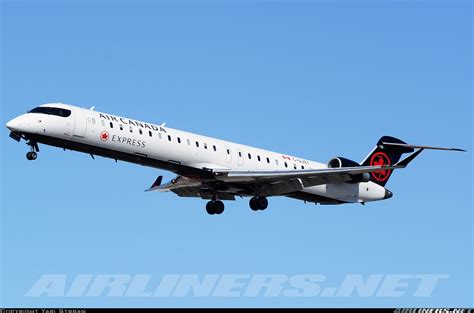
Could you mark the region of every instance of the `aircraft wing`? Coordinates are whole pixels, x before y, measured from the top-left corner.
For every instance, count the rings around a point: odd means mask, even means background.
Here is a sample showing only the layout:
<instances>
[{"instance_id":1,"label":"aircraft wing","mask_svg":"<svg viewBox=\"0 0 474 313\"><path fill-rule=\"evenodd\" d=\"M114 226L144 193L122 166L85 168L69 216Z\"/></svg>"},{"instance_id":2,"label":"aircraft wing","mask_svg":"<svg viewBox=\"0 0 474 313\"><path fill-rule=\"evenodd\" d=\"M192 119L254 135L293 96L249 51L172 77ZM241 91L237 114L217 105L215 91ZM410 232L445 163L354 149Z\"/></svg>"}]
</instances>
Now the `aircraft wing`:
<instances>
[{"instance_id":1,"label":"aircraft wing","mask_svg":"<svg viewBox=\"0 0 474 313\"><path fill-rule=\"evenodd\" d=\"M304 188L324 184L349 182L353 180L355 176L376 171L391 170L405 166L393 165L391 166L366 166L339 168L328 168L309 170L275 171L236 171L214 172L215 178L211 179L190 178L179 176L168 183L161 185L161 175L157 180L153 186L146 191L159 191L164 192L169 191L173 192L182 197L199 197L205 199L212 199L216 192L220 200L234 200L236 196L245 196L254 194L257 190L260 195L269 196L282 195L301 190Z\"/></svg>"},{"instance_id":2,"label":"aircraft wing","mask_svg":"<svg viewBox=\"0 0 474 313\"><path fill-rule=\"evenodd\" d=\"M217 192L218 199L225 200L235 200L235 194L228 192L222 189L226 189L224 185L218 186L214 180L204 180L200 178L190 178L182 176L178 176L174 179L167 183L161 184L163 176L159 176L153 185L145 191L172 192L181 197L196 197L204 199L212 199Z\"/></svg>"},{"instance_id":3,"label":"aircraft wing","mask_svg":"<svg viewBox=\"0 0 474 313\"><path fill-rule=\"evenodd\" d=\"M233 171L222 175L225 177L219 178L231 185L244 185L251 189L253 194L255 189L259 191L259 194L265 196L282 195L298 191L300 191L305 188L325 184L350 182L366 173L380 171L391 170L404 167L405 166L394 165L390 166L367 166L336 168L328 168L309 170L277 171Z\"/></svg>"},{"instance_id":4,"label":"aircraft wing","mask_svg":"<svg viewBox=\"0 0 474 313\"><path fill-rule=\"evenodd\" d=\"M234 200L236 196L251 196L257 193L262 196L269 196L284 195L303 190L304 188L326 184L344 183L358 181L365 175L373 172L382 171L389 171L406 167L425 149L433 149L433 147L421 146L410 146L419 149L394 165L357 166L353 167L330 168L303 170L249 171L235 171L217 168L211 169L206 169L206 173L210 175L205 178L179 176L167 184L161 185L162 176L159 177L155 183L148 191L171 191L182 197L200 197L204 199L212 199L215 195L222 200Z\"/></svg>"},{"instance_id":5,"label":"aircraft wing","mask_svg":"<svg viewBox=\"0 0 474 313\"><path fill-rule=\"evenodd\" d=\"M270 180L281 179L302 178L300 179L316 178L328 180L333 177L335 181L330 181L333 183L342 183L350 180L345 176L352 175L356 175L384 170L391 170L397 168L401 168L401 166L395 165L391 166L364 166L354 167L332 168L328 168L308 170L298 170L276 171L231 171L223 174L231 180L242 180L246 181L255 180Z\"/></svg>"}]
</instances>

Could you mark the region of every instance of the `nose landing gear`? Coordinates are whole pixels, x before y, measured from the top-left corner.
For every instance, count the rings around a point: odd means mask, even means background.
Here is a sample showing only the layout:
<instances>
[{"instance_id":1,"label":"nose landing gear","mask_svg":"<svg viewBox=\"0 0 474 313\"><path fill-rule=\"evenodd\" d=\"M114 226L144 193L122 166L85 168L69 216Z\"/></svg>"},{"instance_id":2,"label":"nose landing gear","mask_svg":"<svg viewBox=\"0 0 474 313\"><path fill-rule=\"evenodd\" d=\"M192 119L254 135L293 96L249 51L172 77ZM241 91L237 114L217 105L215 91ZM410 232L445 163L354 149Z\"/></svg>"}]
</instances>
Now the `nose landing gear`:
<instances>
[{"instance_id":1,"label":"nose landing gear","mask_svg":"<svg viewBox=\"0 0 474 313\"><path fill-rule=\"evenodd\" d=\"M31 151L26 154L26 158L31 161L32 160L36 160L37 158L37 152L39 152L39 148L37 143L31 140L27 142L27 145L29 145L31 150Z\"/></svg>"}]
</instances>

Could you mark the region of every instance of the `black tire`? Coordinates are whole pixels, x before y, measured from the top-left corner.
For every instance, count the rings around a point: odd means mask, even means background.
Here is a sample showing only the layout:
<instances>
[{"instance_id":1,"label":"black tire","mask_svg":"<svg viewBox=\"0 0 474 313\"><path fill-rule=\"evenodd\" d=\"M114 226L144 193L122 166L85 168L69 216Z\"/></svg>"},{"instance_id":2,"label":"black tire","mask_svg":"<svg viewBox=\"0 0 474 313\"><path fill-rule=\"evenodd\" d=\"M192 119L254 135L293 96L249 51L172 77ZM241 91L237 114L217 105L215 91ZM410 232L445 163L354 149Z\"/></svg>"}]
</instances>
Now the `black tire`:
<instances>
[{"instance_id":1,"label":"black tire","mask_svg":"<svg viewBox=\"0 0 474 313\"><path fill-rule=\"evenodd\" d=\"M215 206L213 201L209 201L206 205L206 211L209 215L213 215L216 214L215 210Z\"/></svg>"},{"instance_id":2,"label":"black tire","mask_svg":"<svg viewBox=\"0 0 474 313\"><path fill-rule=\"evenodd\" d=\"M250 208L254 211L258 211L259 210L257 202L257 198L255 197L254 197L250 199L249 204Z\"/></svg>"},{"instance_id":3,"label":"black tire","mask_svg":"<svg viewBox=\"0 0 474 313\"><path fill-rule=\"evenodd\" d=\"M215 213L220 215L221 214L224 212L225 206L223 202L221 201L216 201L214 205L215 209Z\"/></svg>"},{"instance_id":4,"label":"black tire","mask_svg":"<svg viewBox=\"0 0 474 313\"><path fill-rule=\"evenodd\" d=\"M32 160L36 160L37 156L36 152L28 152L26 155L27 159L31 161Z\"/></svg>"},{"instance_id":5,"label":"black tire","mask_svg":"<svg viewBox=\"0 0 474 313\"><path fill-rule=\"evenodd\" d=\"M259 210L263 210L267 209L268 205L268 201L266 197L258 197L256 200L257 206Z\"/></svg>"}]
</instances>

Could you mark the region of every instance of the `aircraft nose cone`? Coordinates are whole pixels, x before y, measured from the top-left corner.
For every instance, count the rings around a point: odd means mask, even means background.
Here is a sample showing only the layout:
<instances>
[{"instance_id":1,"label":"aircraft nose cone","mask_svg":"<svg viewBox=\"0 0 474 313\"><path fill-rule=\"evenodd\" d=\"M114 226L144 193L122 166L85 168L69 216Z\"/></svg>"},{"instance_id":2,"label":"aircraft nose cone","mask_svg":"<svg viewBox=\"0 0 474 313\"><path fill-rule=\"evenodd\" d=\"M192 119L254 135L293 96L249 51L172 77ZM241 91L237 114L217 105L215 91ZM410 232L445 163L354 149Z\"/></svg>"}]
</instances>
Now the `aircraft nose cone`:
<instances>
[{"instance_id":1,"label":"aircraft nose cone","mask_svg":"<svg viewBox=\"0 0 474 313\"><path fill-rule=\"evenodd\" d=\"M12 131L17 130L19 125L18 120L19 119L15 118L13 119L8 122L7 121L6 127L10 130Z\"/></svg>"},{"instance_id":2,"label":"aircraft nose cone","mask_svg":"<svg viewBox=\"0 0 474 313\"><path fill-rule=\"evenodd\" d=\"M384 199L388 199L392 197L393 195L393 193L387 189L385 189L385 194Z\"/></svg>"}]
</instances>

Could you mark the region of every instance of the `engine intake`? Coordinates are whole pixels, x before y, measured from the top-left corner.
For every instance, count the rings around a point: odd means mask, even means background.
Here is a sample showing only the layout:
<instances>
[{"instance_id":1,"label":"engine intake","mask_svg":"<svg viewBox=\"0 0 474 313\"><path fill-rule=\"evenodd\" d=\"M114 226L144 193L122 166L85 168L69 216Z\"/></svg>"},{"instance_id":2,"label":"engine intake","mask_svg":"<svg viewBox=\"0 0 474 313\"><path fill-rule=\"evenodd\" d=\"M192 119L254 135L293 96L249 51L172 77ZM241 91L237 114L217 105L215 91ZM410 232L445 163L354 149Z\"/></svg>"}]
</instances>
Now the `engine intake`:
<instances>
[{"instance_id":1,"label":"engine intake","mask_svg":"<svg viewBox=\"0 0 474 313\"><path fill-rule=\"evenodd\" d=\"M328 167L331 168L335 168L354 167L358 167L361 165L360 164L352 160L346 158L340 157L335 157L328 162ZM360 174L350 175L351 179L352 180L347 182L349 183L357 183L366 182L370 181L370 174L368 173L362 173L364 174Z\"/></svg>"}]
</instances>

